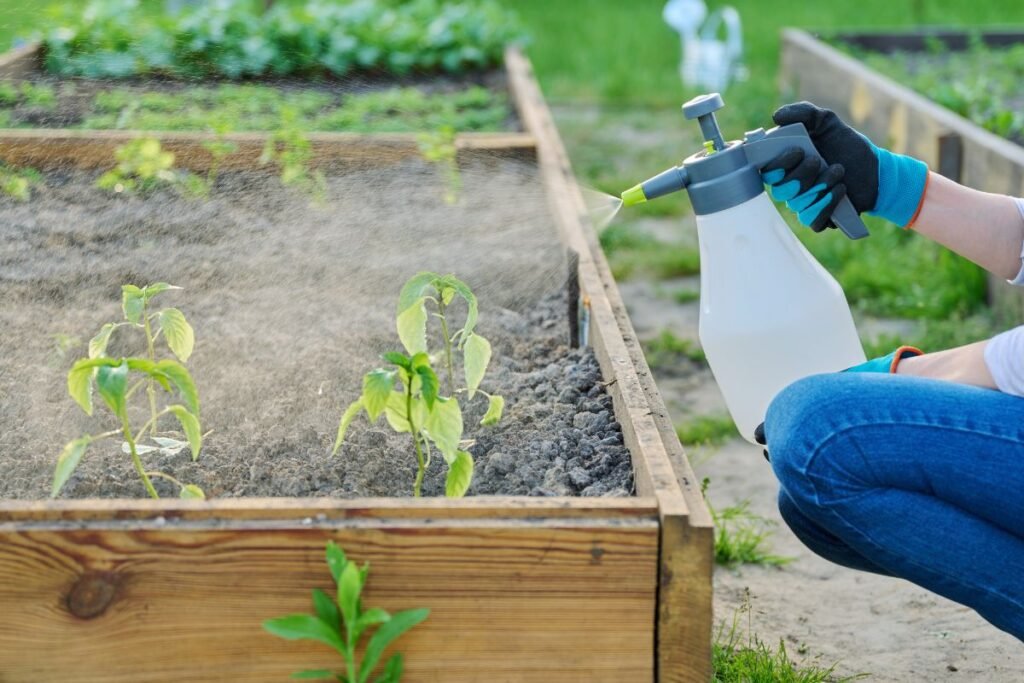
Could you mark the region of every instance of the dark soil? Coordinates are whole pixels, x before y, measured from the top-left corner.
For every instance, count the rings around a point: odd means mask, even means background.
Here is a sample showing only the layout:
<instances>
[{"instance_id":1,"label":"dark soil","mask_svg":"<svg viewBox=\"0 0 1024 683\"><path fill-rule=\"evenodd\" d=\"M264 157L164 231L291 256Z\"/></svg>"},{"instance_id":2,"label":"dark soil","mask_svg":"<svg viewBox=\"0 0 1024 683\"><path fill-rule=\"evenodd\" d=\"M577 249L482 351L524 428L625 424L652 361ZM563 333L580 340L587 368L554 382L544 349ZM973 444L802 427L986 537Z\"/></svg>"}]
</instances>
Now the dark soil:
<instances>
[{"instance_id":1,"label":"dark soil","mask_svg":"<svg viewBox=\"0 0 1024 683\"><path fill-rule=\"evenodd\" d=\"M629 495L633 487L629 460L592 352L568 349L564 282L566 268L535 169L497 161L466 169L461 204L447 207L436 171L420 162L386 169L350 169L329 174L327 203L318 206L264 174L223 174L210 200L185 200L169 189L143 198L105 194L92 186L96 174L50 173L27 204L0 197L0 498L42 498L48 494L56 457L68 439L116 427L104 406L89 419L67 395L65 374L103 322L120 319L120 284L168 281L186 289L163 294L155 303L181 308L196 330L196 349L188 364L201 393L203 430L210 430L196 464L184 452L174 455L146 454L146 466L202 486L209 496L410 496L416 464L408 438L392 434L383 419L371 427L363 414L353 424L347 444L335 458L328 457L342 409L359 394L361 375L379 365L379 353L398 347L393 310L401 283L420 269L453 272L471 284L482 302L478 330L492 341L495 356L482 388L507 397L505 416L496 428L477 425L487 403L481 396L466 407L466 431L477 466L471 494ZM62 495L73 497L142 497L143 488L116 439L93 444ZM111 355L140 354L140 334L120 329L109 351ZM427 496L441 493L444 467L436 457L423 488ZM145 420L144 396L139 395L132 416L137 425ZM173 486L157 481L161 495L175 496Z\"/></svg>"},{"instance_id":2,"label":"dark soil","mask_svg":"<svg viewBox=\"0 0 1024 683\"><path fill-rule=\"evenodd\" d=\"M475 86L484 87L496 93L506 93L509 87L503 70L468 72L458 76L439 74L412 75L401 79L393 76L356 75L340 78L329 76L310 78L261 78L236 81L213 79L205 79L199 83L205 88L216 88L221 85L256 85L275 88L286 97L305 92L326 93L334 99L318 113L325 113L345 104L346 97L398 88L414 88L428 94L454 94ZM53 104L42 106L29 104L23 101L0 109L10 112L7 127L64 128L80 127L85 119L96 112L93 104L98 93L116 90L138 93L187 94L197 84L186 80L156 77L121 79L60 78L41 73L27 81L33 84L52 87L56 100ZM507 130L520 130L521 126L511 106L505 124ZM240 130L251 130L243 121L237 121L235 126ZM18 87L21 81L11 79L10 84ZM191 105L183 98L182 108Z\"/></svg>"}]
</instances>

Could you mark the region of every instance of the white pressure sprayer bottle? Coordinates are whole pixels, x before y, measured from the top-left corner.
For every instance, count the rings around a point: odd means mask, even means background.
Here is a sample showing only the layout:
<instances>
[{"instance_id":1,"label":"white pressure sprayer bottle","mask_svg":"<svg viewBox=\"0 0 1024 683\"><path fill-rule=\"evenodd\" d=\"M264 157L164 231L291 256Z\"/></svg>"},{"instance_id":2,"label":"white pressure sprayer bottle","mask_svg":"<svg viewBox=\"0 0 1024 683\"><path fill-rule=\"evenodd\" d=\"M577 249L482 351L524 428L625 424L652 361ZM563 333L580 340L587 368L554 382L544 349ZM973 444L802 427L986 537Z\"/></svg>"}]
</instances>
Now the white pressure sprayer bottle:
<instances>
[{"instance_id":1,"label":"white pressure sprayer bottle","mask_svg":"<svg viewBox=\"0 0 1024 683\"><path fill-rule=\"evenodd\" d=\"M769 403L781 389L800 378L818 373L835 372L866 361L845 295L837 282L799 242L765 193L759 170L786 148L801 147L807 155L820 156L801 123L747 132L743 141L724 142L713 112L724 106L720 95L716 93L697 97L682 106L686 119L698 119L705 141L705 149L685 159L681 166L674 167L621 194L626 207L686 188L695 213L699 239L701 267L699 337L710 366L741 435L751 442L756 428L764 419ZM831 215L833 223L852 240L868 236L867 229L846 197Z\"/></svg>"}]
</instances>

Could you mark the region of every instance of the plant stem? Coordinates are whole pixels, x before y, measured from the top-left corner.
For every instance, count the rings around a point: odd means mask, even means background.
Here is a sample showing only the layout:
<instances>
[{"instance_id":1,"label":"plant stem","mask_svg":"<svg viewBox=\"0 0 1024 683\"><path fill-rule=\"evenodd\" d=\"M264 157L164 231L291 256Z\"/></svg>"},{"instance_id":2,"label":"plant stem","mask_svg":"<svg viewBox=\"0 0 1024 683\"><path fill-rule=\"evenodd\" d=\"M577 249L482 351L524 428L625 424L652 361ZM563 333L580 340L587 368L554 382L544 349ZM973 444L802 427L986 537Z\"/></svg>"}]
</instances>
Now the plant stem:
<instances>
[{"instance_id":1,"label":"plant stem","mask_svg":"<svg viewBox=\"0 0 1024 683\"><path fill-rule=\"evenodd\" d=\"M418 469L414 485L414 497L421 497L421 487L425 471L425 463L420 443L419 434L413 421L412 412L412 383L410 379L407 385L406 390L406 397L407 419L414 442L418 465Z\"/></svg>"},{"instance_id":2,"label":"plant stem","mask_svg":"<svg viewBox=\"0 0 1024 683\"><path fill-rule=\"evenodd\" d=\"M151 412L151 418L150 433L155 435L158 417L156 407L155 382L152 378L149 378L147 384L147 391ZM155 354L154 340L145 303L144 302L142 315L144 323L144 329L147 341L149 360L156 363ZM144 429L139 435L140 437L144 436Z\"/></svg>"},{"instance_id":3,"label":"plant stem","mask_svg":"<svg viewBox=\"0 0 1024 683\"><path fill-rule=\"evenodd\" d=\"M347 681L354 683L358 683L355 655L355 644L353 640L355 624L350 624L346 622L344 625L345 629L345 638L346 652L345 657L348 674Z\"/></svg>"},{"instance_id":4,"label":"plant stem","mask_svg":"<svg viewBox=\"0 0 1024 683\"><path fill-rule=\"evenodd\" d=\"M147 491L152 498L159 499L159 496L145 470L138 455L135 441L132 435L126 415L122 414L121 417L123 436L129 445L130 452L135 468L141 479Z\"/></svg>"},{"instance_id":5,"label":"plant stem","mask_svg":"<svg viewBox=\"0 0 1024 683\"><path fill-rule=\"evenodd\" d=\"M447 375L447 383L448 395L451 396L454 391L454 372L452 350L452 341L449 334L445 313L446 309L443 299L443 293L439 293L440 295L438 299L439 316L442 331L446 357Z\"/></svg>"},{"instance_id":6,"label":"plant stem","mask_svg":"<svg viewBox=\"0 0 1024 683\"><path fill-rule=\"evenodd\" d=\"M149 421L147 421L139 432L140 436L145 433L146 430L152 426L155 422L152 416ZM164 415L170 412L169 408L165 408L165 409L159 412L155 417L159 417Z\"/></svg>"}]
</instances>

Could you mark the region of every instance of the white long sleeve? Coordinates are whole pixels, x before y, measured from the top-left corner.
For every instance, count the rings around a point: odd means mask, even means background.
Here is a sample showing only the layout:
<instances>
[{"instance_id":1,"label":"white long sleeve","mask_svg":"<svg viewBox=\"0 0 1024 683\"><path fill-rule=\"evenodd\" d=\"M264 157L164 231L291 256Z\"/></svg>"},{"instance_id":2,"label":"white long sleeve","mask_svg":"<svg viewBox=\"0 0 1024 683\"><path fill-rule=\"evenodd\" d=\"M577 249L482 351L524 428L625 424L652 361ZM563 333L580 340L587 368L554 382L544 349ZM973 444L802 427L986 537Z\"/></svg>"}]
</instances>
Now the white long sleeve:
<instances>
[{"instance_id":1,"label":"white long sleeve","mask_svg":"<svg viewBox=\"0 0 1024 683\"><path fill-rule=\"evenodd\" d=\"M990 373L1000 391L1017 396L1024 396L1024 326L1020 326L991 338L985 347L984 359Z\"/></svg>"},{"instance_id":2,"label":"white long sleeve","mask_svg":"<svg viewBox=\"0 0 1024 683\"><path fill-rule=\"evenodd\" d=\"M1012 285L1024 286L1024 245L1022 245L1021 260L1022 258L1022 267L1015 279L1009 281ZM1016 198L1015 201L1023 219L1024 219L1024 198Z\"/></svg>"}]
</instances>

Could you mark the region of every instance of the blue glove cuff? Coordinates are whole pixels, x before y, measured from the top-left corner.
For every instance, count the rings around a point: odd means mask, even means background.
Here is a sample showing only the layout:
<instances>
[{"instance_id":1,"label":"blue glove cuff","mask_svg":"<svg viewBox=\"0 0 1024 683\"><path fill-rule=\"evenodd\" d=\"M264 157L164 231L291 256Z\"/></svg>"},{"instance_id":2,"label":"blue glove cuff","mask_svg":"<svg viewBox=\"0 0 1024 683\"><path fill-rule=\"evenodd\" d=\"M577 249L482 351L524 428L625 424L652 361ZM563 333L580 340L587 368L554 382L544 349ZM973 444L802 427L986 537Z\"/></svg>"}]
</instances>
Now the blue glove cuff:
<instances>
[{"instance_id":1,"label":"blue glove cuff","mask_svg":"<svg viewBox=\"0 0 1024 683\"><path fill-rule=\"evenodd\" d=\"M842 372L859 373L879 373L894 374L900 361L906 358L921 355L923 352L915 347L909 346L902 346L892 352L882 357L872 359L860 364L846 369Z\"/></svg>"},{"instance_id":2,"label":"blue glove cuff","mask_svg":"<svg viewBox=\"0 0 1024 683\"><path fill-rule=\"evenodd\" d=\"M867 213L886 219L902 227L906 227L916 216L921 203L927 182L928 168L924 162L908 156L896 154L872 145L874 151L878 159L878 196L875 208Z\"/></svg>"}]
</instances>

